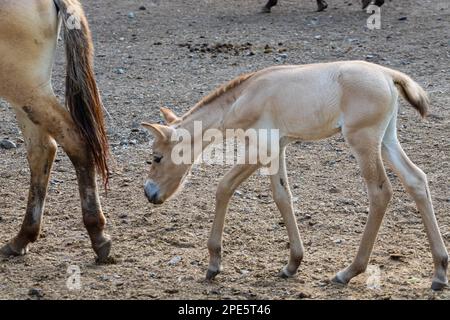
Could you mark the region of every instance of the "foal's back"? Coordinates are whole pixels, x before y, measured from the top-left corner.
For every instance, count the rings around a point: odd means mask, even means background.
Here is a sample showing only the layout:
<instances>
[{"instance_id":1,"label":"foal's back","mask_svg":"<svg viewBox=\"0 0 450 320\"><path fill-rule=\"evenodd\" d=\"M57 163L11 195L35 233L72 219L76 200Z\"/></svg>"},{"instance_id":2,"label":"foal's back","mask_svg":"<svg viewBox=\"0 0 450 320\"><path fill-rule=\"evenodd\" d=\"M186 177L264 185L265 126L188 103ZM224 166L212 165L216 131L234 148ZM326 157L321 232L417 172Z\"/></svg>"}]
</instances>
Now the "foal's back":
<instances>
[{"instance_id":1,"label":"foal's back","mask_svg":"<svg viewBox=\"0 0 450 320\"><path fill-rule=\"evenodd\" d=\"M361 123L366 119L372 119L377 122L378 114L384 114L393 108L393 93L396 92L392 81L386 73L385 69L377 65L359 61L340 62L294 66L279 66L265 69L257 73L252 77L233 108L234 114L243 119L257 118L261 120L255 126L279 128L283 136L289 136L303 140L316 140L326 138L340 131L344 121L349 124L368 125ZM261 116L255 117L255 112Z\"/></svg>"}]
</instances>

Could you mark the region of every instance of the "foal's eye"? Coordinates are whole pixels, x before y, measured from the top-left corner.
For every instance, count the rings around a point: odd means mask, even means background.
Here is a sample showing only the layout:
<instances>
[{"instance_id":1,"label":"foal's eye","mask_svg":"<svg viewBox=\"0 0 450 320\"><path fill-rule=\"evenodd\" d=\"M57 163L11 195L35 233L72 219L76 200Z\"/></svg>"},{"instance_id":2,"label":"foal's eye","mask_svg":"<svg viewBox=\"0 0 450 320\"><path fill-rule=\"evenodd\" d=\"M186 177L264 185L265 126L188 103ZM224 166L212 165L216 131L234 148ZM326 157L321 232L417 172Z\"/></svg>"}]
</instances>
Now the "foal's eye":
<instances>
[{"instance_id":1,"label":"foal's eye","mask_svg":"<svg viewBox=\"0 0 450 320\"><path fill-rule=\"evenodd\" d=\"M155 155L154 157L153 155L153 161L156 163L160 163L163 157L164 156L159 156Z\"/></svg>"}]
</instances>

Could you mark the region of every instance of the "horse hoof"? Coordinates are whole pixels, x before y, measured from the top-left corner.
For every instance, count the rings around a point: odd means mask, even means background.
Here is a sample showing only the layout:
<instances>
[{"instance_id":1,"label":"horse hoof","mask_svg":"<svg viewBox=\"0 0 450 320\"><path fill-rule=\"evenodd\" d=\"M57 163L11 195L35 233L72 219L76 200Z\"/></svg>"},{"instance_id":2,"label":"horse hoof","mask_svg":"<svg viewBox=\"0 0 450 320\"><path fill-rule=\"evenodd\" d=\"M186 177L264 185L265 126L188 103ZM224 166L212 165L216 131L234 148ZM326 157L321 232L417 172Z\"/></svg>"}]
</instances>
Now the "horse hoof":
<instances>
[{"instance_id":1,"label":"horse hoof","mask_svg":"<svg viewBox=\"0 0 450 320\"><path fill-rule=\"evenodd\" d=\"M321 12L327 9L328 8L328 4L326 3L321 3L318 7L317 12Z\"/></svg>"},{"instance_id":2,"label":"horse hoof","mask_svg":"<svg viewBox=\"0 0 450 320\"><path fill-rule=\"evenodd\" d=\"M28 247L26 247L20 250L16 250L12 247L10 243L5 244L0 250L0 255L5 256L3 257L17 256L21 256L25 255L28 251Z\"/></svg>"},{"instance_id":3,"label":"horse hoof","mask_svg":"<svg viewBox=\"0 0 450 320\"><path fill-rule=\"evenodd\" d=\"M206 279L207 281L211 281L215 279L215 277L222 271L220 270L214 270L208 269L206 275Z\"/></svg>"},{"instance_id":4,"label":"horse hoof","mask_svg":"<svg viewBox=\"0 0 450 320\"><path fill-rule=\"evenodd\" d=\"M112 246L112 242L111 239L108 238L107 240L100 245L93 249L97 255L97 257L96 261L101 264L103 263L107 263L110 252Z\"/></svg>"},{"instance_id":5,"label":"horse hoof","mask_svg":"<svg viewBox=\"0 0 450 320\"><path fill-rule=\"evenodd\" d=\"M443 282L438 280L434 280L432 283L431 288L433 291L442 291L448 285L447 282Z\"/></svg>"},{"instance_id":6,"label":"horse hoof","mask_svg":"<svg viewBox=\"0 0 450 320\"><path fill-rule=\"evenodd\" d=\"M292 273L287 270L287 267L285 267L278 273L278 277L283 278L281 279L286 279L294 277L296 273Z\"/></svg>"},{"instance_id":7,"label":"horse hoof","mask_svg":"<svg viewBox=\"0 0 450 320\"><path fill-rule=\"evenodd\" d=\"M331 283L339 285L344 286L348 284L348 281L346 281L342 278L343 277L338 274L340 273L336 274L334 278L331 279Z\"/></svg>"},{"instance_id":8,"label":"horse hoof","mask_svg":"<svg viewBox=\"0 0 450 320\"><path fill-rule=\"evenodd\" d=\"M261 13L271 13L271 9L265 6L264 6L261 11Z\"/></svg>"},{"instance_id":9,"label":"horse hoof","mask_svg":"<svg viewBox=\"0 0 450 320\"><path fill-rule=\"evenodd\" d=\"M371 0L362 0L362 8L363 10L367 8L371 2Z\"/></svg>"}]
</instances>

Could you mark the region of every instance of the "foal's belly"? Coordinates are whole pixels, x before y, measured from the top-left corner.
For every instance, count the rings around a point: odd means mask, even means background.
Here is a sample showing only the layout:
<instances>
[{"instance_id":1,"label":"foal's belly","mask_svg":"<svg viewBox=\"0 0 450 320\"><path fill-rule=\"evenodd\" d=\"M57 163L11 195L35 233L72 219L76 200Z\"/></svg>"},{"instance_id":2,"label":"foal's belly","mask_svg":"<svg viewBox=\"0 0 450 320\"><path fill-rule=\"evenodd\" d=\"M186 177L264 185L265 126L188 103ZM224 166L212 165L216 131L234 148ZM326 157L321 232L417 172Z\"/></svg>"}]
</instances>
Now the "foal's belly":
<instances>
[{"instance_id":1,"label":"foal's belly","mask_svg":"<svg viewBox=\"0 0 450 320\"><path fill-rule=\"evenodd\" d=\"M342 123L341 113L337 105L326 105L328 106L323 106L295 109L293 111L285 112L279 120L279 126L284 135L300 140L308 141L324 139L334 135L341 131Z\"/></svg>"}]
</instances>

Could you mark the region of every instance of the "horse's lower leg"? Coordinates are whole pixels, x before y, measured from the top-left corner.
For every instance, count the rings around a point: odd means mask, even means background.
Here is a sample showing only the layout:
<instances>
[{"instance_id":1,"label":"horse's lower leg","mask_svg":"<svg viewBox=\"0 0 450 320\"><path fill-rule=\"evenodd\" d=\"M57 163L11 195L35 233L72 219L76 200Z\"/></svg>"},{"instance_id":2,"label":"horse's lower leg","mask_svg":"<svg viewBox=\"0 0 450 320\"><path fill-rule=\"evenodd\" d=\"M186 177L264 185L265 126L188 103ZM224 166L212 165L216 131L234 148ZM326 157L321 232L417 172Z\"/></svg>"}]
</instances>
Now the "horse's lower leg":
<instances>
[{"instance_id":1,"label":"horse's lower leg","mask_svg":"<svg viewBox=\"0 0 450 320\"><path fill-rule=\"evenodd\" d=\"M328 6L327 2L324 0L317 0L317 11L320 12L325 10Z\"/></svg>"},{"instance_id":2,"label":"horse's lower leg","mask_svg":"<svg viewBox=\"0 0 450 320\"><path fill-rule=\"evenodd\" d=\"M366 9L373 0L362 0L362 9ZM382 0L375 0L374 3L377 6L381 7L384 3L386 1Z\"/></svg>"},{"instance_id":3,"label":"horse's lower leg","mask_svg":"<svg viewBox=\"0 0 450 320\"><path fill-rule=\"evenodd\" d=\"M278 173L271 176L271 184L274 200L278 208L281 213L288 232L288 234L290 245L290 256L288 264L283 269L280 274L281 277L290 277L295 275L302 260L304 251L293 209L292 198L289 187L285 161L285 146L280 150L279 165Z\"/></svg>"},{"instance_id":4,"label":"horse's lower leg","mask_svg":"<svg viewBox=\"0 0 450 320\"><path fill-rule=\"evenodd\" d=\"M383 165L380 152L380 142L375 140L377 135L372 131L365 132L364 129L354 132L345 134L348 142L351 146L360 165L362 174L367 184L369 199L369 213L365 228L357 254L351 265L337 274L333 280L334 282L346 284L355 276L365 271L383 218L392 195L392 188Z\"/></svg>"},{"instance_id":5,"label":"horse's lower leg","mask_svg":"<svg viewBox=\"0 0 450 320\"><path fill-rule=\"evenodd\" d=\"M209 265L206 277L207 280L212 280L216 275L220 273L222 269L221 265L222 251L222 239L225 217L230 199L240 184L260 167L256 165L237 165L228 172L219 183L216 193L216 203L215 216L209 240L208 241L208 247L210 258Z\"/></svg>"},{"instance_id":6,"label":"horse's lower leg","mask_svg":"<svg viewBox=\"0 0 450 320\"><path fill-rule=\"evenodd\" d=\"M383 155L401 179L408 193L412 196L415 201L422 218L430 244L434 263L434 275L432 285L432 290L440 290L444 288L448 282L447 276L448 258L448 254L443 241L434 212L430 196L426 175L407 157L396 138L392 139L388 139L383 142Z\"/></svg>"},{"instance_id":7,"label":"horse's lower leg","mask_svg":"<svg viewBox=\"0 0 450 320\"><path fill-rule=\"evenodd\" d=\"M265 13L269 13L271 12L271 8L276 5L277 5L278 0L268 0L268 1L264 7L263 6L262 12Z\"/></svg>"},{"instance_id":8,"label":"horse's lower leg","mask_svg":"<svg viewBox=\"0 0 450 320\"><path fill-rule=\"evenodd\" d=\"M69 157L76 170L82 208L83 220L92 242L92 246L100 261L104 260L108 257L111 246L111 240L103 231L106 221L101 208L96 181L96 172L93 158L88 149L79 132L66 109L61 106L53 95L51 89L47 88L43 93L37 94L24 105L22 109L30 121L46 130L62 147Z\"/></svg>"},{"instance_id":9,"label":"horse's lower leg","mask_svg":"<svg viewBox=\"0 0 450 320\"><path fill-rule=\"evenodd\" d=\"M20 231L11 241L0 250L3 255L21 255L26 253L30 242L35 242L39 235L42 217L50 174L57 148L56 143L43 129L30 122L20 111L17 116L26 143L28 155L28 159L31 175L30 187L26 212Z\"/></svg>"}]
</instances>

